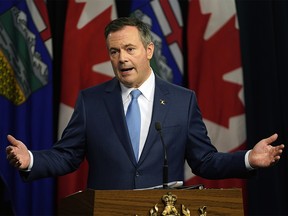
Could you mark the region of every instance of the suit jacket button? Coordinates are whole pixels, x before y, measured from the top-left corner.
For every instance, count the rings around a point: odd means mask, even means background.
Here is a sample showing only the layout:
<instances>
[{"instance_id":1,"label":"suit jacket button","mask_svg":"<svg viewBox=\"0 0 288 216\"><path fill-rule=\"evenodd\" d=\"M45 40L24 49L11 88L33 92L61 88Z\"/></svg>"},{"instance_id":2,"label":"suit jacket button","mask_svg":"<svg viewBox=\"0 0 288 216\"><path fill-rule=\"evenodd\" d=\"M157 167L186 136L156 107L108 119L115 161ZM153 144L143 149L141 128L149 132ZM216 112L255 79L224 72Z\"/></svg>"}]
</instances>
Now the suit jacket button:
<instances>
[{"instance_id":1,"label":"suit jacket button","mask_svg":"<svg viewBox=\"0 0 288 216\"><path fill-rule=\"evenodd\" d=\"M140 176L140 173L137 171L136 170L135 176L138 177Z\"/></svg>"}]
</instances>

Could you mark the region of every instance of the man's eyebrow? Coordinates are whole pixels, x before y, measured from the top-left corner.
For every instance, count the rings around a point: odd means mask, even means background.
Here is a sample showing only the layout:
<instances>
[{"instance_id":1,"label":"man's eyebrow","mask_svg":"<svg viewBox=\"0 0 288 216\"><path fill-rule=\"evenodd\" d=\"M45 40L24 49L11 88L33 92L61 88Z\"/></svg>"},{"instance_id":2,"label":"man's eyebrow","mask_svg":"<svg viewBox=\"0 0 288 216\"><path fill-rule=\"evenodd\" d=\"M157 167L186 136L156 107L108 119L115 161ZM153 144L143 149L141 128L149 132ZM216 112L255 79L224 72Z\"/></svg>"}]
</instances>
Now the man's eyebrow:
<instances>
[{"instance_id":1,"label":"man's eyebrow","mask_svg":"<svg viewBox=\"0 0 288 216\"><path fill-rule=\"evenodd\" d=\"M131 47L136 47L136 45L130 43L128 44L127 44L123 46L124 48ZM110 50L120 50L120 49L115 47L112 47L108 50L112 51Z\"/></svg>"},{"instance_id":2,"label":"man's eyebrow","mask_svg":"<svg viewBox=\"0 0 288 216\"><path fill-rule=\"evenodd\" d=\"M135 45L130 43L124 46L125 47L131 46L135 46Z\"/></svg>"}]
</instances>

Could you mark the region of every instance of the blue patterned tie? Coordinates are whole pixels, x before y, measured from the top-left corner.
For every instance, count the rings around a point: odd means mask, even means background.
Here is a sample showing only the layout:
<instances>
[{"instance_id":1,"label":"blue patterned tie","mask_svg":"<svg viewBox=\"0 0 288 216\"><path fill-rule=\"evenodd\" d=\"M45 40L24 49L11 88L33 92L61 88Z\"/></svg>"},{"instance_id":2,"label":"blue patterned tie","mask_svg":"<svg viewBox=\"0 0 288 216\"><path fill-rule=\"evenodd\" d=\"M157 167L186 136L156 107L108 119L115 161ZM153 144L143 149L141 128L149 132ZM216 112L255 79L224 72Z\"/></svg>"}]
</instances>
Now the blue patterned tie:
<instances>
[{"instance_id":1,"label":"blue patterned tie","mask_svg":"<svg viewBox=\"0 0 288 216\"><path fill-rule=\"evenodd\" d=\"M141 95L141 91L137 89L132 91L131 92L132 99L128 107L126 115L126 119L130 137L132 145L133 145L134 154L136 159L136 161L138 161L139 145L140 137L141 117L140 111L137 98Z\"/></svg>"}]
</instances>

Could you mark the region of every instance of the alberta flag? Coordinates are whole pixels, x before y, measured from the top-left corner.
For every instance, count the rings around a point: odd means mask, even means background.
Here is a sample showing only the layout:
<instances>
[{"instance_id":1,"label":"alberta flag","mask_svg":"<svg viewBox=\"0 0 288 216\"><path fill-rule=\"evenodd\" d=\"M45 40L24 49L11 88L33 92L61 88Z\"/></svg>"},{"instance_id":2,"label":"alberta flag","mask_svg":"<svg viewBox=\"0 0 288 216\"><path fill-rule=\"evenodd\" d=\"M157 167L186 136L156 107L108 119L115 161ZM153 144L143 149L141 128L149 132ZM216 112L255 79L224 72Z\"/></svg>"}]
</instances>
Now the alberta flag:
<instances>
[{"instance_id":1,"label":"alberta flag","mask_svg":"<svg viewBox=\"0 0 288 216\"><path fill-rule=\"evenodd\" d=\"M14 207L15 215L52 215L54 212L54 183L51 179L39 180L32 183L23 183L17 170L10 166L6 160L5 149L8 144L6 137L9 133L22 141L27 145L28 149L35 150L49 148L53 145L52 110L52 51L51 46L52 42L51 37L47 11L45 1L40 0L36 1L28 0L8 1L0 1L0 108L1 112L0 117L0 170L8 186Z\"/></svg>"},{"instance_id":2,"label":"alberta flag","mask_svg":"<svg viewBox=\"0 0 288 216\"><path fill-rule=\"evenodd\" d=\"M168 81L179 85L183 85L183 50L182 35L183 23L180 5L177 0L173 1L161 1L157 0L153 1L149 0L133 0L131 3L131 16L134 16L141 20L149 26L151 31L152 36L152 40L155 46L155 49L153 57L151 61L151 66L156 74Z\"/></svg>"}]
</instances>

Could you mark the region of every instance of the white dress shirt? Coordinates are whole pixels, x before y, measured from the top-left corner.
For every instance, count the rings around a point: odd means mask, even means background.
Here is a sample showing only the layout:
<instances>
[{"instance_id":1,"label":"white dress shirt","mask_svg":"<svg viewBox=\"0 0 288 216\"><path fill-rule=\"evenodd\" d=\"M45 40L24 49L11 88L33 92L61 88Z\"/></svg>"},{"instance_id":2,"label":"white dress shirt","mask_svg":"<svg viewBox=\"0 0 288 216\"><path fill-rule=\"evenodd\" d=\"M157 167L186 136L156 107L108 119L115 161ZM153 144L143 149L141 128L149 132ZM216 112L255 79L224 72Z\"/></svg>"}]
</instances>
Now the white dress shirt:
<instances>
[{"instance_id":1,"label":"white dress shirt","mask_svg":"<svg viewBox=\"0 0 288 216\"><path fill-rule=\"evenodd\" d=\"M140 110L141 118L140 140L139 144L139 148L138 161L139 159L142 151L148 134L149 128L151 122L153 105L155 86L155 76L153 72L152 70L152 72L148 79L138 88L141 92L142 93L138 98L138 102ZM122 92L122 98L125 114L126 116L126 113L132 97L131 98L130 92L135 89L133 88L129 88L125 87L122 83L120 83Z\"/></svg>"}]
</instances>

